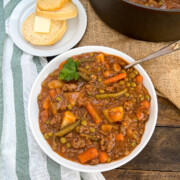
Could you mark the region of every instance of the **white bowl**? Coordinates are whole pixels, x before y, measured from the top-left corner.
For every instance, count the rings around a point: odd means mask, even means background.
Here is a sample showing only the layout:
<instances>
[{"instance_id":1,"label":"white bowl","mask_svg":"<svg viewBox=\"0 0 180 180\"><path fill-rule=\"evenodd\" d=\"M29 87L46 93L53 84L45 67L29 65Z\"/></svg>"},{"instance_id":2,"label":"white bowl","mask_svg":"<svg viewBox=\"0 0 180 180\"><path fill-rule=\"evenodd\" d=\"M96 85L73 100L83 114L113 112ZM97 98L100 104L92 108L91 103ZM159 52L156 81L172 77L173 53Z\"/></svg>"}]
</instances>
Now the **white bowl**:
<instances>
[{"instance_id":1,"label":"white bowl","mask_svg":"<svg viewBox=\"0 0 180 180\"><path fill-rule=\"evenodd\" d=\"M33 134L35 138L39 145L46 154L55 161L60 164L64 166L78 171L85 172L98 172L107 171L116 168L125 164L131 160L141 152L146 145L150 139L154 131L157 119L158 107L157 103L157 99L154 87L148 75L145 71L140 65L135 65L136 68L144 78L144 85L148 90L151 96L151 103L149 120L146 124L145 131L141 140L141 143L127 156L119 160L110 163L94 165L95 166L87 165L83 165L66 159L62 157L52 150L51 148L44 138L40 130L38 121L39 111L37 101L37 97L41 90L41 84L46 77L59 66L59 64L68 58L72 56L90 52L103 52L109 54L115 55L121 57L129 63L135 61L131 57L117 50L111 48L100 46L84 46L86 47L81 47L70 50L60 55L55 58L47 65L45 67L40 73L34 83L30 94L28 108L28 113L30 126Z\"/></svg>"}]
</instances>

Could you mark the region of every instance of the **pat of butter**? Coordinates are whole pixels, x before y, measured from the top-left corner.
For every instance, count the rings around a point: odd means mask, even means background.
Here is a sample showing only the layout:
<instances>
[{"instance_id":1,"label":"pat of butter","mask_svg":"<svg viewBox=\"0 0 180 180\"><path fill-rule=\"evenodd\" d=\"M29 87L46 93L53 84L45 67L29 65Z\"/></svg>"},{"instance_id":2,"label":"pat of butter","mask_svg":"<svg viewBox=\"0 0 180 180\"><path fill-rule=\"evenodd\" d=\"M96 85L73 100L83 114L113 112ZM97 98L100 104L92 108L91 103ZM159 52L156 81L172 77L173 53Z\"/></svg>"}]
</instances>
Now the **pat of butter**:
<instances>
[{"instance_id":1,"label":"pat of butter","mask_svg":"<svg viewBox=\"0 0 180 180\"><path fill-rule=\"evenodd\" d=\"M49 33L51 25L51 20L46 18L38 17L40 16L35 16L34 27L34 32L41 33Z\"/></svg>"}]
</instances>

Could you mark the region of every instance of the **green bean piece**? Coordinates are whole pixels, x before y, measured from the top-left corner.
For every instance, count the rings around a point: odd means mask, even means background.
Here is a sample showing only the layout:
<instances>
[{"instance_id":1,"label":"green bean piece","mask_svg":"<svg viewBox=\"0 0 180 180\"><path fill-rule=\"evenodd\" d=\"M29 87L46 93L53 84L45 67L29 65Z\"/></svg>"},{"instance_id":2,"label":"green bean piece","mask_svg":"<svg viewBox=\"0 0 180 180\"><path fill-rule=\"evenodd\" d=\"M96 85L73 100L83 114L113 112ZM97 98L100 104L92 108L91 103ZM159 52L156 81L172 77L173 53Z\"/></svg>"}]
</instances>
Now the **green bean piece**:
<instances>
[{"instance_id":1,"label":"green bean piece","mask_svg":"<svg viewBox=\"0 0 180 180\"><path fill-rule=\"evenodd\" d=\"M61 137L60 140L61 143L64 144L67 142L67 141L65 137Z\"/></svg>"},{"instance_id":2,"label":"green bean piece","mask_svg":"<svg viewBox=\"0 0 180 180\"><path fill-rule=\"evenodd\" d=\"M61 101L61 97L56 97L56 101L59 101L57 102Z\"/></svg>"},{"instance_id":3,"label":"green bean piece","mask_svg":"<svg viewBox=\"0 0 180 180\"><path fill-rule=\"evenodd\" d=\"M80 122L82 118L81 118L73 124L69 126L68 126L56 133L55 132L55 136L61 137L72 131L75 127L76 129L76 127Z\"/></svg>"},{"instance_id":4,"label":"green bean piece","mask_svg":"<svg viewBox=\"0 0 180 180\"><path fill-rule=\"evenodd\" d=\"M52 144L52 149L55 150L57 146L56 139L55 141L56 137L54 134Z\"/></svg>"},{"instance_id":5,"label":"green bean piece","mask_svg":"<svg viewBox=\"0 0 180 180\"><path fill-rule=\"evenodd\" d=\"M68 110L72 110L72 105L70 104L68 104L67 108L68 106Z\"/></svg>"},{"instance_id":6,"label":"green bean piece","mask_svg":"<svg viewBox=\"0 0 180 180\"><path fill-rule=\"evenodd\" d=\"M88 71L88 70L84 68L78 67L78 71L83 72L81 73L85 73L91 75L92 73Z\"/></svg>"},{"instance_id":7,"label":"green bean piece","mask_svg":"<svg viewBox=\"0 0 180 180\"><path fill-rule=\"evenodd\" d=\"M90 59L81 59L77 60L81 63L82 62L90 62L94 60L95 59L88 58Z\"/></svg>"},{"instance_id":8,"label":"green bean piece","mask_svg":"<svg viewBox=\"0 0 180 180\"><path fill-rule=\"evenodd\" d=\"M100 89L99 92L101 94L103 94L105 91L102 89Z\"/></svg>"},{"instance_id":9,"label":"green bean piece","mask_svg":"<svg viewBox=\"0 0 180 180\"><path fill-rule=\"evenodd\" d=\"M90 127L89 129L90 133L94 133L95 132L95 128L94 127Z\"/></svg>"},{"instance_id":10,"label":"green bean piece","mask_svg":"<svg viewBox=\"0 0 180 180\"><path fill-rule=\"evenodd\" d=\"M83 133L79 135L82 137L84 137L90 140L95 141L99 141L99 138L98 138L94 136L92 136L88 134L83 134Z\"/></svg>"},{"instance_id":11,"label":"green bean piece","mask_svg":"<svg viewBox=\"0 0 180 180\"><path fill-rule=\"evenodd\" d=\"M79 76L83 79L87 81L90 81L90 77L85 73L81 72L79 72Z\"/></svg>"},{"instance_id":12,"label":"green bean piece","mask_svg":"<svg viewBox=\"0 0 180 180\"><path fill-rule=\"evenodd\" d=\"M69 148L71 147L71 144L70 143L66 143L66 147Z\"/></svg>"},{"instance_id":13,"label":"green bean piece","mask_svg":"<svg viewBox=\"0 0 180 180\"><path fill-rule=\"evenodd\" d=\"M82 120L81 123L82 126L87 126L87 120Z\"/></svg>"},{"instance_id":14,"label":"green bean piece","mask_svg":"<svg viewBox=\"0 0 180 180\"><path fill-rule=\"evenodd\" d=\"M47 133L45 133L44 136L45 139L49 139L49 137Z\"/></svg>"},{"instance_id":15,"label":"green bean piece","mask_svg":"<svg viewBox=\"0 0 180 180\"><path fill-rule=\"evenodd\" d=\"M111 98L115 98L120 96L127 92L127 88L124 89L116 93L102 94L97 94L96 97L98 99Z\"/></svg>"}]
</instances>

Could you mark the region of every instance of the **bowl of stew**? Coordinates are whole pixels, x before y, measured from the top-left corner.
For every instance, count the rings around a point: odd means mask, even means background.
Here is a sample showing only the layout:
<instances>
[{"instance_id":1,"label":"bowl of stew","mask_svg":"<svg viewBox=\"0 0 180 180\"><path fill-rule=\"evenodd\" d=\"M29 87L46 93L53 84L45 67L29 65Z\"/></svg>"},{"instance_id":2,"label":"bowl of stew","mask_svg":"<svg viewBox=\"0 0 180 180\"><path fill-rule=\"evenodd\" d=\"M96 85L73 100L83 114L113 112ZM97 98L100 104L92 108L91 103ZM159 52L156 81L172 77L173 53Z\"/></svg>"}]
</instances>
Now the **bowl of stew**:
<instances>
[{"instance_id":1,"label":"bowl of stew","mask_svg":"<svg viewBox=\"0 0 180 180\"><path fill-rule=\"evenodd\" d=\"M86 46L73 49L62 54L53 59L40 73L35 81L30 94L28 108L29 123L33 134L37 142L44 152L51 158L58 163L69 168L80 171L89 172L107 171L123 165L133 159L146 146L152 135L156 125L158 108L155 90L149 77L143 68L139 65L125 70L124 66L134 61L131 57L117 50L111 48L99 46Z\"/></svg>"},{"instance_id":2,"label":"bowl of stew","mask_svg":"<svg viewBox=\"0 0 180 180\"><path fill-rule=\"evenodd\" d=\"M124 34L136 39L148 41L153 41L157 42L161 41L165 41L180 40L180 0L110 0L112 1L106 0L102 1L90 0L91 3L96 12L104 22L105 22L111 27Z\"/></svg>"}]
</instances>

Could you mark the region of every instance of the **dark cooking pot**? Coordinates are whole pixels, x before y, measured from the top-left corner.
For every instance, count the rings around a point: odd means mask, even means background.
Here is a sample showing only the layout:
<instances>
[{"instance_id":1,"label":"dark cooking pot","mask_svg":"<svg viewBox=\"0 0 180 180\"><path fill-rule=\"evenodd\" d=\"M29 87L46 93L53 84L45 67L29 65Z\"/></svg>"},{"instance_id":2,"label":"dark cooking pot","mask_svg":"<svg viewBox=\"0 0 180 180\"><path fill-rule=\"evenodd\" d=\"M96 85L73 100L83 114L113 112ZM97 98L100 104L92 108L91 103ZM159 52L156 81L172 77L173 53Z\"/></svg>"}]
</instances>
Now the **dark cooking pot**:
<instances>
[{"instance_id":1,"label":"dark cooking pot","mask_svg":"<svg viewBox=\"0 0 180 180\"><path fill-rule=\"evenodd\" d=\"M102 19L104 21L110 26L120 32L134 38L149 41L167 41L176 40L180 39L180 9L172 9L170 10L155 8L148 7L133 3L127 0L90 0L93 7L97 13Z\"/></svg>"}]
</instances>

